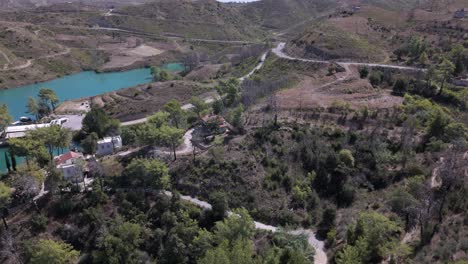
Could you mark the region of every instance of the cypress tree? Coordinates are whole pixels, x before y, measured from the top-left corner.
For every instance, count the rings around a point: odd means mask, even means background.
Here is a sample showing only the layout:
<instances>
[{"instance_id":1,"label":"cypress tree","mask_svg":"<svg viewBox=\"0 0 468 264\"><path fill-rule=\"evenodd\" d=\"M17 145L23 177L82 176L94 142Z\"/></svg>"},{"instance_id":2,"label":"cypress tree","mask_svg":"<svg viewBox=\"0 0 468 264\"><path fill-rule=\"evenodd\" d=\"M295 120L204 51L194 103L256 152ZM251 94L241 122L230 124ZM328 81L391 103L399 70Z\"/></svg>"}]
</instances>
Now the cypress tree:
<instances>
[{"instance_id":1,"label":"cypress tree","mask_svg":"<svg viewBox=\"0 0 468 264\"><path fill-rule=\"evenodd\" d=\"M4 152L4 156L6 164L7 170L8 168L8 173L11 173L11 164L8 156L6 152Z\"/></svg>"},{"instance_id":2,"label":"cypress tree","mask_svg":"<svg viewBox=\"0 0 468 264\"><path fill-rule=\"evenodd\" d=\"M17 166L16 166L17 164L15 155L10 149L10 153L11 161L13 170L15 171L17 170Z\"/></svg>"}]
</instances>

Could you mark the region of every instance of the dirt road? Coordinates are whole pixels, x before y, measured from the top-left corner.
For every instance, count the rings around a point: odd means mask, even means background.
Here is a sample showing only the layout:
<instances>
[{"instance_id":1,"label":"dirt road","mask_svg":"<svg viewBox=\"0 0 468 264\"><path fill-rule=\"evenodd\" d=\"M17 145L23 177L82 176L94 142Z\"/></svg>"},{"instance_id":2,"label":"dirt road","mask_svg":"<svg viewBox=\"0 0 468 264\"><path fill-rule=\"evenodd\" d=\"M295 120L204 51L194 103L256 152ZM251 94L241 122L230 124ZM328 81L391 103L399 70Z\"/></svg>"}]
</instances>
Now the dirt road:
<instances>
[{"instance_id":1,"label":"dirt road","mask_svg":"<svg viewBox=\"0 0 468 264\"><path fill-rule=\"evenodd\" d=\"M284 59L300 61L307 62L319 63L328 64L333 62L347 69L350 66L362 66L373 67L386 68L402 70L417 71L426 71L423 68L403 66L384 64L371 63L349 62L345 62L320 60L310 59L298 58L287 55L284 51L285 45L287 43L281 42L276 47L271 50L277 56Z\"/></svg>"},{"instance_id":2,"label":"dirt road","mask_svg":"<svg viewBox=\"0 0 468 264\"><path fill-rule=\"evenodd\" d=\"M286 232L292 235L305 235L310 246L314 248L315 250L314 260L314 264L327 264L328 260L327 256L324 250L325 245L323 241L318 240L315 235L314 231L307 229L299 229L295 230L291 230ZM196 198L190 196L186 196L182 195L181 199L197 205L197 206L206 210L212 210L212 205L205 201L200 200ZM256 229L268 231L273 232L278 232L281 228L269 225L254 221ZM168 196L172 196L172 193L168 191L163 192ZM232 212L228 211L228 215L232 215Z\"/></svg>"},{"instance_id":3,"label":"dirt road","mask_svg":"<svg viewBox=\"0 0 468 264\"><path fill-rule=\"evenodd\" d=\"M45 59L52 58L69 54L71 50L67 47L65 47L61 46L64 48L64 51L54 54L49 55L41 56L35 59L28 59L24 64L13 67L8 67L8 65L5 65L3 69L0 70L0 72L10 71L15 70L19 70L27 68L31 66L35 60L41 59Z\"/></svg>"}]
</instances>

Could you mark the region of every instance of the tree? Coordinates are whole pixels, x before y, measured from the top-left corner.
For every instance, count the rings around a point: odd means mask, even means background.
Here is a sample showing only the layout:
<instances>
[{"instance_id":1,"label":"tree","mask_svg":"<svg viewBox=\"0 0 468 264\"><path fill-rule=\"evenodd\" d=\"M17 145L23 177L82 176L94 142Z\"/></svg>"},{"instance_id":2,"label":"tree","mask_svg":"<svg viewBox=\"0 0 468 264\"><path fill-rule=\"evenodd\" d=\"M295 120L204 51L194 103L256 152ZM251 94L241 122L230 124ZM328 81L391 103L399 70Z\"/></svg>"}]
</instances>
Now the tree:
<instances>
[{"instance_id":1,"label":"tree","mask_svg":"<svg viewBox=\"0 0 468 264\"><path fill-rule=\"evenodd\" d=\"M338 264L359 264L364 263L362 255L366 254L366 249L367 245L365 241L364 240L360 240L356 246L353 246L347 245L342 249L344 250L339 251L336 257L335 262Z\"/></svg>"},{"instance_id":2,"label":"tree","mask_svg":"<svg viewBox=\"0 0 468 264\"><path fill-rule=\"evenodd\" d=\"M225 98L224 101L226 106L230 106L234 104L239 98L239 92L240 84L238 79L232 78L225 82L221 82L220 84L217 88L218 93L220 96Z\"/></svg>"},{"instance_id":3,"label":"tree","mask_svg":"<svg viewBox=\"0 0 468 264\"><path fill-rule=\"evenodd\" d=\"M159 67L151 67L151 69L150 70L154 81L158 81L163 82L171 80L171 76L170 75L167 71L162 69Z\"/></svg>"},{"instance_id":4,"label":"tree","mask_svg":"<svg viewBox=\"0 0 468 264\"><path fill-rule=\"evenodd\" d=\"M152 187L156 189L161 190L168 188L170 184L170 180L169 171L166 165L162 162L158 160L141 159L137 158L132 160L128 166L124 170L123 174L132 186L145 187L143 188Z\"/></svg>"},{"instance_id":5,"label":"tree","mask_svg":"<svg viewBox=\"0 0 468 264\"><path fill-rule=\"evenodd\" d=\"M166 112L158 112L148 119L148 123L140 132L141 140L147 144L163 146L171 148L174 156L174 161L177 158L176 153L176 148L180 145L184 130L173 127L167 124L170 114Z\"/></svg>"},{"instance_id":6,"label":"tree","mask_svg":"<svg viewBox=\"0 0 468 264\"><path fill-rule=\"evenodd\" d=\"M60 187L64 182L63 172L55 167L56 166L52 165L50 166L49 166L47 178L46 177L45 184L46 188L50 191L51 194L54 194L60 191Z\"/></svg>"},{"instance_id":7,"label":"tree","mask_svg":"<svg viewBox=\"0 0 468 264\"><path fill-rule=\"evenodd\" d=\"M444 135L446 127L450 122L450 117L440 109L438 108L433 111L435 112L433 116L428 122L429 124L427 130L427 138L429 139L432 137L439 139Z\"/></svg>"},{"instance_id":8,"label":"tree","mask_svg":"<svg viewBox=\"0 0 468 264\"><path fill-rule=\"evenodd\" d=\"M424 50L424 53L423 51L419 57L419 63L423 66L424 66L428 65L429 61L429 59L426 52Z\"/></svg>"},{"instance_id":9,"label":"tree","mask_svg":"<svg viewBox=\"0 0 468 264\"><path fill-rule=\"evenodd\" d=\"M223 100L217 100L215 101L214 101L212 105L213 113L217 115L221 114L222 113L224 109L224 105L222 101Z\"/></svg>"},{"instance_id":10,"label":"tree","mask_svg":"<svg viewBox=\"0 0 468 264\"><path fill-rule=\"evenodd\" d=\"M59 102L58 96L56 94L52 89L44 88L43 88L39 90L38 96L41 102L43 102L45 105L50 106L53 111L55 111L56 107L56 106Z\"/></svg>"},{"instance_id":11,"label":"tree","mask_svg":"<svg viewBox=\"0 0 468 264\"><path fill-rule=\"evenodd\" d=\"M162 111L158 111L150 117L148 119L148 124L156 128L159 128L168 122L170 114L167 112Z\"/></svg>"},{"instance_id":12,"label":"tree","mask_svg":"<svg viewBox=\"0 0 468 264\"><path fill-rule=\"evenodd\" d=\"M372 71L371 75L369 77L369 81L373 87L378 87L382 82L382 73L379 71Z\"/></svg>"},{"instance_id":13,"label":"tree","mask_svg":"<svg viewBox=\"0 0 468 264\"><path fill-rule=\"evenodd\" d=\"M169 119L173 125L177 128L179 128L182 118L183 114L183 110L181 109L181 105L177 100L173 99L164 105L164 108L163 108L165 112L169 113Z\"/></svg>"},{"instance_id":14,"label":"tree","mask_svg":"<svg viewBox=\"0 0 468 264\"><path fill-rule=\"evenodd\" d=\"M228 207L228 203L226 193L222 192L216 192L211 195L210 196L210 204L212 205L212 209L211 212L213 216L213 220L216 221L222 220L225 216L229 208Z\"/></svg>"},{"instance_id":15,"label":"tree","mask_svg":"<svg viewBox=\"0 0 468 264\"><path fill-rule=\"evenodd\" d=\"M174 156L174 160L176 160L177 159L176 152L177 147L182 143L182 138L185 132L181 129L165 125L162 126L162 127L158 129L160 138L159 139L160 143L165 146L171 148Z\"/></svg>"},{"instance_id":16,"label":"tree","mask_svg":"<svg viewBox=\"0 0 468 264\"><path fill-rule=\"evenodd\" d=\"M190 102L193 106L193 112L195 112L196 113L198 118L201 119L201 115L203 111L205 111L208 107L206 103L201 99L197 97L192 97L190 101Z\"/></svg>"},{"instance_id":17,"label":"tree","mask_svg":"<svg viewBox=\"0 0 468 264\"><path fill-rule=\"evenodd\" d=\"M450 77L454 73L455 67L455 65L451 62L448 59L444 58L441 63L437 65L437 70L440 80L441 85L440 83L439 95L442 94L445 84Z\"/></svg>"},{"instance_id":18,"label":"tree","mask_svg":"<svg viewBox=\"0 0 468 264\"><path fill-rule=\"evenodd\" d=\"M0 209L2 210L1 215L2 213L2 219L6 230L8 227L5 217L6 217L7 206L10 200L12 192L11 188L3 183L4 182L0 182Z\"/></svg>"},{"instance_id":19,"label":"tree","mask_svg":"<svg viewBox=\"0 0 468 264\"><path fill-rule=\"evenodd\" d=\"M454 75L456 76L460 76L465 70L465 65L462 58L456 58L454 66L455 64Z\"/></svg>"},{"instance_id":20,"label":"tree","mask_svg":"<svg viewBox=\"0 0 468 264\"><path fill-rule=\"evenodd\" d=\"M142 241L141 237L142 233L142 227L138 224L127 222L122 223L118 220L112 226L111 230L107 233L102 234L98 241L98 250L93 252L93 259L95 263L107 263L111 264L124 263L143 263L139 260L139 256L137 250Z\"/></svg>"},{"instance_id":21,"label":"tree","mask_svg":"<svg viewBox=\"0 0 468 264\"><path fill-rule=\"evenodd\" d=\"M233 126L239 129L242 129L243 127L243 123L242 116L244 109L243 105L242 104L240 105L233 110L235 111L232 112L230 120Z\"/></svg>"},{"instance_id":22,"label":"tree","mask_svg":"<svg viewBox=\"0 0 468 264\"><path fill-rule=\"evenodd\" d=\"M398 79L395 83L393 87L393 90L394 94L400 95L404 94L407 90L407 84L405 80L403 79Z\"/></svg>"},{"instance_id":23,"label":"tree","mask_svg":"<svg viewBox=\"0 0 468 264\"><path fill-rule=\"evenodd\" d=\"M35 130L31 130L27 132L27 137L35 141L41 142L45 145L48 150L50 156L50 160L52 160L55 152L61 149L68 148L71 142L71 134L70 130L57 125L54 125L49 127L39 128Z\"/></svg>"},{"instance_id":24,"label":"tree","mask_svg":"<svg viewBox=\"0 0 468 264\"><path fill-rule=\"evenodd\" d=\"M367 77L369 74L369 68L367 67L362 67L360 68L359 69L360 78L362 79L367 78Z\"/></svg>"},{"instance_id":25,"label":"tree","mask_svg":"<svg viewBox=\"0 0 468 264\"><path fill-rule=\"evenodd\" d=\"M64 243L46 239L41 239L36 244L35 242L30 250L31 257L29 263L34 264L42 264L46 263L51 264L71 264L76 262L79 255L79 252L73 249L71 245Z\"/></svg>"},{"instance_id":26,"label":"tree","mask_svg":"<svg viewBox=\"0 0 468 264\"><path fill-rule=\"evenodd\" d=\"M33 97L29 97L28 100L28 102L26 106L27 108L27 113L28 113L32 115L38 120L41 118L40 113L39 105Z\"/></svg>"},{"instance_id":27,"label":"tree","mask_svg":"<svg viewBox=\"0 0 468 264\"><path fill-rule=\"evenodd\" d=\"M98 135L99 138L102 138L110 134L118 134L120 129L120 121L110 118L102 109L98 108L93 108L85 116L82 122L83 126L83 130L86 134L90 134L94 132Z\"/></svg>"},{"instance_id":28,"label":"tree","mask_svg":"<svg viewBox=\"0 0 468 264\"><path fill-rule=\"evenodd\" d=\"M2 104L1 106L0 104L0 133L13 121L12 117L9 115L8 111L8 107L6 104Z\"/></svg>"},{"instance_id":29,"label":"tree","mask_svg":"<svg viewBox=\"0 0 468 264\"><path fill-rule=\"evenodd\" d=\"M46 148L42 141L33 138L29 136L22 138L16 138L8 140L10 151L10 156L12 157L12 161L15 155L21 157L25 157L26 161L26 166L27 164L28 168L32 161L36 161L41 164L46 164L49 160L48 153ZM15 171L16 164L12 162L12 166Z\"/></svg>"},{"instance_id":30,"label":"tree","mask_svg":"<svg viewBox=\"0 0 468 264\"><path fill-rule=\"evenodd\" d=\"M232 244L235 240L250 240L254 234L255 226L254 222L252 218L246 209L241 208L234 210L232 214L221 222L217 222L215 226L215 236L218 241L227 240Z\"/></svg>"},{"instance_id":31,"label":"tree","mask_svg":"<svg viewBox=\"0 0 468 264\"><path fill-rule=\"evenodd\" d=\"M400 226L397 223L390 220L386 217L376 212L372 212L368 213L362 213L359 217L355 225L348 230L348 245L354 247L348 250L356 250L362 262L367 263L375 263L390 255L395 247L398 245L398 234L402 231ZM351 255L355 258L355 253Z\"/></svg>"},{"instance_id":32,"label":"tree","mask_svg":"<svg viewBox=\"0 0 468 264\"><path fill-rule=\"evenodd\" d=\"M339 157L340 161L344 163L345 165L349 167L353 167L354 166L355 160L353 156L351 151L347 149L343 149L339 151Z\"/></svg>"},{"instance_id":33,"label":"tree","mask_svg":"<svg viewBox=\"0 0 468 264\"><path fill-rule=\"evenodd\" d=\"M99 138L97 134L94 132L90 133L85 139L81 141L81 147L83 148L83 152L87 154L91 154L92 155L96 153L97 149L97 142Z\"/></svg>"},{"instance_id":34,"label":"tree","mask_svg":"<svg viewBox=\"0 0 468 264\"><path fill-rule=\"evenodd\" d=\"M12 169L9 157L8 156L7 152L4 152L4 156L5 162L8 172L9 173L11 173Z\"/></svg>"},{"instance_id":35,"label":"tree","mask_svg":"<svg viewBox=\"0 0 468 264\"><path fill-rule=\"evenodd\" d=\"M194 52L195 53L188 54L188 55L184 57L183 62L185 70L185 72L189 72L196 68L199 65L200 61L199 54Z\"/></svg>"}]
</instances>

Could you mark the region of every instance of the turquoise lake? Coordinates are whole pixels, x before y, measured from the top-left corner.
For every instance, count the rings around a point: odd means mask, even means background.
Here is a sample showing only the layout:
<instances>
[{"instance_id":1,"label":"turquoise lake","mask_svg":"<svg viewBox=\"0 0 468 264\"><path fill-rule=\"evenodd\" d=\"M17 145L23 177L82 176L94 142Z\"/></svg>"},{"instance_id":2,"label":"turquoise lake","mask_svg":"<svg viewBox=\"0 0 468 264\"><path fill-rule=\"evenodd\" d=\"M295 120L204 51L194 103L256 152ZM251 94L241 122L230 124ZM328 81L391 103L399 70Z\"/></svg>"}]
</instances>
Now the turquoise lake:
<instances>
[{"instance_id":1,"label":"turquoise lake","mask_svg":"<svg viewBox=\"0 0 468 264\"><path fill-rule=\"evenodd\" d=\"M49 88L55 91L61 102L68 100L76 99L84 97L94 96L108 92L151 82L152 78L149 68L142 68L133 70L121 72L101 73L97 73L93 71L87 71L62 77L60 78L45 82L22 86L6 90L0 90L0 104L7 104L10 114L16 121L22 116L29 116L26 112L26 104L29 96L36 98L38 93L41 88ZM168 63L163 66L164 69L175 72L184 71L184 66L180 63ZM4 148L0 148L0 172L6 171L6 166L4 156L4 152L9 149ZM18 164L21 162L21 159L17 158Z\"/></svg>"},{"instance_id":2,"label":"turquoise lake","mask_svg":"<svg viewBox=\"0 0 468 264\"><path fill-rule=\"evenodd\" d=\"M16 120L22 116L27 116L26 112L26 105L28 97L36 97L41 88L49 88L55 91L61 102L62 101L97 95L116 90L141 84L149 83L152 77L149 69L145 68L122 72L102 73L97 73L93 71L87 71L62 77L60 78L45 82L28 85L6 90L0 90L0 104L7 104L10 114Z\"/></svg>"}]
</instances>

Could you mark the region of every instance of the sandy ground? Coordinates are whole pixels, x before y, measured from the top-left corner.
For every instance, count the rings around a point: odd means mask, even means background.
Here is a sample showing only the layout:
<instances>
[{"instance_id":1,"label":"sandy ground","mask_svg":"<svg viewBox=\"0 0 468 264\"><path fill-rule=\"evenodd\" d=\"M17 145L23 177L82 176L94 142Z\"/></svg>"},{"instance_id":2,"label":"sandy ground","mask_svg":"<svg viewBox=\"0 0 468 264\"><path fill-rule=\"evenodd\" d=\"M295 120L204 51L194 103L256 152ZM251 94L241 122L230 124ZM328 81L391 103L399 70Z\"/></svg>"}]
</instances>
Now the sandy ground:
<instances>
[{"instance_id":1,"label":"sandy ground","mask_svg":"<svg viewBox=\"0 0 468 264\"><path fill-rule=\"evenodd\" d=\"M61 115L70 114L79 114L88 112L90 109L90 102L89 100L85 98L86 99L79 99L71 101L66 101L61 104L55 111L56 113Z\"/></svg>"},{"instance_id":2,"label":"sandy ground","mask_svg":"<svg viewBox=\"0 0 468 264\"><path fill-rule=\"evenodd\" d=\"M363 106L367 106L373 108L388 108L402 103L402 98L391 95L390 91L373 88L368 81L358 78L354 69L349 77L341 81L334 81L330 79L319 80L306 77L297 85L290 89L284 90L278 93L279 104L282 109L308 109L320 107L329 107L333 102L340 101L349 102L353 107L358 108Z\"/></svg>"},{"instance_id":3,"label":"sandy ground","mask_svg":"<svg viewBox=\"0 0 468 264\"><path fill-rule=\"evenodd\" d=\"M109 43L99 46L99 49L110 53L110 61L103 65L102 69L106 70L114 68L122 68L127 67L137 62L143 61L146 58L159 55L165 52L167 47L160 47L163 45L157 45L154 43L143 43L141 39L132 37L128 37L125 42L117 43Z\"/></svg>"}]
</instances>

